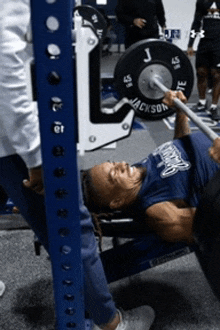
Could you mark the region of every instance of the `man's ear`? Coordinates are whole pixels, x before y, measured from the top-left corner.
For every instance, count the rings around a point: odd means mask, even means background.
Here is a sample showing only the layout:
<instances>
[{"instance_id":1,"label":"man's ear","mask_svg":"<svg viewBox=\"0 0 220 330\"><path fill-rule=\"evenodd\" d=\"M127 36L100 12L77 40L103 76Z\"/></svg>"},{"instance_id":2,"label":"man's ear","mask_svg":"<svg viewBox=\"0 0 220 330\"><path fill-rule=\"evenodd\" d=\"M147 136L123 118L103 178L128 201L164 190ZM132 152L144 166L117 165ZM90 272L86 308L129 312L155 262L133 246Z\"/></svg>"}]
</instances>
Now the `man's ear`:
<instances>
[{"instance_id":1,"label":"man's ear","mask_svg":"<svg viewBox=\"0 0 220 330\"><path fill-rule=\"evenodd\" d=\"M121 197L120 197L113 199L110 203L110 205L109 205L111 209L119 209L123 207L121 206L123 206L125 202L125 198Z\"/></svg>"}]
</instances>

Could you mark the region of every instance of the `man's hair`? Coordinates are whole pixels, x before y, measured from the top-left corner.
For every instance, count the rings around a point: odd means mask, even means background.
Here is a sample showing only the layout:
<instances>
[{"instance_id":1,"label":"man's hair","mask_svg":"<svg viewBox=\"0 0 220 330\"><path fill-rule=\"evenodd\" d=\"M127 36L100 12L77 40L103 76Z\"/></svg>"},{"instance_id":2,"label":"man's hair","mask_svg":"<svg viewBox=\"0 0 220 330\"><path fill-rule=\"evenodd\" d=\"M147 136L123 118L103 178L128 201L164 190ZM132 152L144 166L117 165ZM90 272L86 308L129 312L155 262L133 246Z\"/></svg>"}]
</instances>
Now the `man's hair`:
<instances>
[{"instance_id":1,"label":"man's hair","mask_svg":"<svg viewBox=\"0 0 220 330\"><path fill-rule=\"evenodd\" d=\"M106 200L104 198L95 187L92 180L90 169L86 170L81 171L81 175L82 187L84 202L90 212L97 212L95 213L102 212L107 212L111 211L108 205Z\"/></svg>"},{"instance_id":2,"label":"man's hair","mask_svg":"<svg viewBox=\"0 0 220 330\"><path fill-rule=\"evenodd\" d=\"M95 235L99 236L99 248L102 252L102 232L101 223L103 219L110 220L115 218L120 219L120 214L124 219L126 214L127 219L128 218L140 219L140 214L137 214L136 210L131 207L127 207L126 211L119 211L110 209L107 203L104 199L96 189L92 181L90 169L86 170L82 170L81 173L82 190L83 194L84 203L87 207L90 212L93 222Z\"/></svg>"},{"instance_id":3,"label":"man's hair","mask_svg":"<svg viewBox=\"0 0 220 330\"><path fill-rule=\"evenodd\" d=\"M94 183L93 185L90 169L86 170L82 170L81 173L82 190L83 194L84 203L87 207L90 212L94 228L95 236L96 234L99 238L99 243L98 241L100 251L102 251L102 231L100 223L101 223L101 219L105 218L109 220L113 218L113 214L109 207L107 205L103 198L95 188Z\"/></svg>"}]
</instances>

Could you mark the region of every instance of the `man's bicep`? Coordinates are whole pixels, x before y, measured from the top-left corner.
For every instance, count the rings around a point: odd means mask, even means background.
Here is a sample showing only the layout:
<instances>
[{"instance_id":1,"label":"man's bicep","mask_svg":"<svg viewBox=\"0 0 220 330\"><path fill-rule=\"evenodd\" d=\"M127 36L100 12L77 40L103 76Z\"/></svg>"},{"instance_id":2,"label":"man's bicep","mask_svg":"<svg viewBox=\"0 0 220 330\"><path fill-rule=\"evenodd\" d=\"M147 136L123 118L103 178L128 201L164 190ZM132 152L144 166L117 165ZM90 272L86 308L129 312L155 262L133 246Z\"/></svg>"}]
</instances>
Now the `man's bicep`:
<instances>
[{"instance_id":1,"label":"man's bicep","mask_svg":"<svg viewBox=\"0 0 220 330\"><path fill-rule=\"evenodd\" d=\"M146 211L146 221L149 226L160 236L164 239L168 241L190 240L190 237L192 237L192 228L193 220L195 212L195 208L185 207L184 201L176 201L172 202L164 202L155 204L149 207Z\"/></svg>"}]
</instances>

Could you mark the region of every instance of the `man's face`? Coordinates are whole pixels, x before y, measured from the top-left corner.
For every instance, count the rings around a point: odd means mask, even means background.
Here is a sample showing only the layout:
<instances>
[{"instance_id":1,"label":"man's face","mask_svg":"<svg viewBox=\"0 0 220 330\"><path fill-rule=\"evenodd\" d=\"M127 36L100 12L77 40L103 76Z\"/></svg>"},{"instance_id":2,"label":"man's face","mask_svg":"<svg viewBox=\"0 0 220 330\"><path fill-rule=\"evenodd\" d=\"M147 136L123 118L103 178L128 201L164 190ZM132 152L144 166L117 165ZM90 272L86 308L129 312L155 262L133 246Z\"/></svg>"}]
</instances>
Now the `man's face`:
<instances>
[{"instance_id":1,"label":"man's face","mask_svg":"<svg viewBox=\"0 0 220 330\"><path fill-rule=\"evenodd\" d=\"M119 162L106 162L99 165L94 166L91 170L91 175L92 181L96 189L99 193L101 195L108 200L109 204L113 199L127 196L126 195L127 191L131 191L136 188L137 184L141 182L141 173L139 169L135 167L131 167L125 162L117 163Z\"/></svg>"}]
</instances>

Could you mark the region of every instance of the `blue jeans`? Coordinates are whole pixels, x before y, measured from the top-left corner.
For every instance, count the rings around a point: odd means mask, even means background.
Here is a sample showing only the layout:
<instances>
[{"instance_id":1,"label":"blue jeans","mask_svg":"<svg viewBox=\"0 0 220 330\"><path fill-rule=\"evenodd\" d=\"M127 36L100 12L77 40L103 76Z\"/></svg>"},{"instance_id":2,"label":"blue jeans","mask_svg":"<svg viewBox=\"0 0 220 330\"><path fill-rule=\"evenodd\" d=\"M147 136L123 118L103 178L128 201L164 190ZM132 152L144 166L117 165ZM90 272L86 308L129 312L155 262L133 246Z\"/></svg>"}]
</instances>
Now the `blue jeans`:
<instances>
[{"instance_id":1,"label":"blue jeans","mask_svg":"<svg viewBox=\"0 0 220 330\"><path fill-rule=\"evenodd\" d=\"M82 261L83 265L85 282L84 281L85 293L85 307L96 325L103 325L111 321L114 317L116 313L116 308L109 291L102 264L97 250L97 246L93 230L93 226L90 215L82 200L81 191L79 189L80 195L79 205L80 209L80 219L82 246ZM3 187L8 195L13 201L18 208L45 248L48 252L48 246L47 227L45 210L44 197L36 194L22 185L23 179L28 179L28 172L24 162L18 155L9 156L0 158L0 183Z\"/></svg>"}]
</instances>

